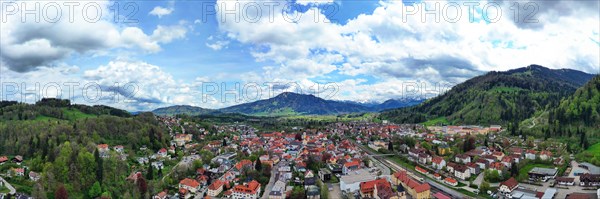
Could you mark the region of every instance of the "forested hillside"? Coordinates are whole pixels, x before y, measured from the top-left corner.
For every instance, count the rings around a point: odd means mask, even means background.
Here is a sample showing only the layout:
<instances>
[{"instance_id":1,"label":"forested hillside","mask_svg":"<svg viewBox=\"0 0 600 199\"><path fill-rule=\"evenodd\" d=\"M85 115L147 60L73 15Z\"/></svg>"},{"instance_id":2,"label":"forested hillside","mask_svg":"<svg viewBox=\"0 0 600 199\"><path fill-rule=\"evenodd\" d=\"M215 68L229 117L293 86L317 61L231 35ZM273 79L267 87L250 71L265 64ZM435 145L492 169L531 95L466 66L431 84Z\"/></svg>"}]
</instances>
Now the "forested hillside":
<instances>
[{"instance_id":1,"label":"forested hillside","mask_svg":"<svg viewBox=\"0 0 600 199\"><path fill-rule=\"evenodd\" d=\"M580 88L572 95L562 100L558 106L549 110L547 113L542 115L536 120L537 124L531 128L522 127L526 134L531 134L546 138L561 138L567 140L565 143L569 143L569 149L575 152L582 150L589 149L591 145L600 141L600 76L596 76L584 86ZM600 154L589 151L581 153L578 158L595 164L600 165Z\"/></svg>"},{"instance_id":2,"label":"forested hillside","mask_svg":"<svg viewBox=\"0 0 600 199\"><path fill-rule=\"evenodd\" d=\"M131 173L132 169L128 161L123 161L112 156L108 158L100 158L96 149L98 144L123 145L127 152L132 153L141 146L145 146L154 151L167 146L168 134L151 113L143 113L136 116L131 116L125 111L103 106L71 105L68 100L45 99L33 105L11 102L2 102L0 110L0 156L5 155L11 157L18 155L22 156L27 161L28 171L40 172L43 176L37 183L27 180L23 180L12 183L20 190L31 194L36 198L54 198L56 190L62 187L69 193L70 198L89 198L98 197L103 193L114 198L122 198L126 196L133 198L141 198L139 186L123 180ZM4 173L16 165L10 163L0 166L0 172ZM148 181L147 186L157 185Z\"/></svg>"},{"instance_id":3,"label":"forested hillside","mask_svg":"<svg viewBox=\"0 0 600 199\"><path fill-rule=\"evenodd\" d=\"M397 109L388 111L382 113L381 118L403 123L419 123L435 119L441 118L455 124L515 124L534 115L538 111L557 106L562 98L571 95L578 88L594 76L578 71L565 69L553 70L541 66L534 65L504 72L490 72L484 75L478 76L457 85L447 92L437 97L431 99L417 106Z\"/></svg>"}]
</instances>

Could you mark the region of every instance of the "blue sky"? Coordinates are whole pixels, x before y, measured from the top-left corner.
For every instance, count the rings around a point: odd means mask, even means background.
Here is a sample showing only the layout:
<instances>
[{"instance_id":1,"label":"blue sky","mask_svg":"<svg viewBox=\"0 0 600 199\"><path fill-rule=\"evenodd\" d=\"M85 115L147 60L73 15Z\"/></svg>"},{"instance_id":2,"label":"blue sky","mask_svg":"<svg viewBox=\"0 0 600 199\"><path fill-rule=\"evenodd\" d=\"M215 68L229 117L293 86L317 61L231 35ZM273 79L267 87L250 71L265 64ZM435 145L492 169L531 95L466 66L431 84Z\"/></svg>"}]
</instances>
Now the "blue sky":
<instances>
[{"instance_id":1,"label":"blue sky","mask_svg":"<svg viewBox=\"0 0 600 199\"><path fill-rule=\"evenodd\" d=\"M19 1L3 2L2 11L0 78L3 84L2 99L32 102L42 97L72 98L76 103L109 105L133 111L148 110L169 105L184 104L212 108L218 108L269 97L284 91L300 91L337 100L370 101L383 101L391 98L435 96L452 85L488 71L498 71L538 64L551 68L571 68L591 73L599 73L600 39L597 1L531 1L538 9L531 19L527 18L526 4L519 2L520 14L516 16L510 8L516 2L456 1L430 1L411 3L396 1L342 1L338 0L248 1L217 0L213 1L118 1L71 1L80 5L94 4L102 10L102 19L92 22L86 21L82 14L75 14L75 22L63 17L56 23L43 22L37 23L29 15L24 22L20 13L10 9L36 5L34 1ZM90 84L102 90L101 97L91 101L84 87ZM130 10L125 9L126 4L138 9L131 17L136 23L123 23ZM72 95L67 96L65 82L76 82L78 86ZM121 85L136 84L135 92L128 94ZM235 14L223 15L223 6L230 9L236 7ZM208 92L208 86L219 85L220 91ZM469 3L476 4L474 14L469 12ZM434 14L421 14L438 6ZM22 94L32 89L39 94L35 95ZM115 21L115 4L118 8L119 20ZM207 13L203 6L207 5L215 13ZM42 8L52 2L38 2ZM52 89L54 83L60 85L60 89ZM240 21L235 22L235 16L240 16ZM470 13L474 20L469 20ZM260 85L260 92L255 86Z\"/></svg>"}]
</instances>

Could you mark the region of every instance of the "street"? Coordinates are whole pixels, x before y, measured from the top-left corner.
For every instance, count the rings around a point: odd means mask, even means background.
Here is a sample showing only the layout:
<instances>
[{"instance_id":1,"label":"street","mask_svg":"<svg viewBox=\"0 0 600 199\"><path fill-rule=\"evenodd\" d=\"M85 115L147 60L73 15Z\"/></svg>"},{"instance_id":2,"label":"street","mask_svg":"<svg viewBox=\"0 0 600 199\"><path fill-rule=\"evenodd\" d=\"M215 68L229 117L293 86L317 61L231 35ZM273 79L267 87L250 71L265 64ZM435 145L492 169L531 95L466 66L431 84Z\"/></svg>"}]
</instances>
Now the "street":
<instances>
[{"instance_id":1,"label":"street","mask_svg":"<svg viewBox=\"0 0 600 199\"><path fill-rule=\"evenodd\" d=\"M9 189L10 192L9 193L10 195L14 195L16 193L16 189L14 187L1 177L0 176L0 181L2 181L5 187Z\"/></svg>"},{"instance_id":2,"label":"street","mask_svg":"<svg viewBox=\"0 0 600 199\"><path fill-rule=\"evenodd\" d=\"M277 164L272 167L274 168L271 168L271 176L268 184L266 185L261 198L264 199L268 199L270 193L272 188L277 180L276 176L278 172L278 169L280 164L284 164L284 161L282 161Z\"/></svg>"}]
</instances>

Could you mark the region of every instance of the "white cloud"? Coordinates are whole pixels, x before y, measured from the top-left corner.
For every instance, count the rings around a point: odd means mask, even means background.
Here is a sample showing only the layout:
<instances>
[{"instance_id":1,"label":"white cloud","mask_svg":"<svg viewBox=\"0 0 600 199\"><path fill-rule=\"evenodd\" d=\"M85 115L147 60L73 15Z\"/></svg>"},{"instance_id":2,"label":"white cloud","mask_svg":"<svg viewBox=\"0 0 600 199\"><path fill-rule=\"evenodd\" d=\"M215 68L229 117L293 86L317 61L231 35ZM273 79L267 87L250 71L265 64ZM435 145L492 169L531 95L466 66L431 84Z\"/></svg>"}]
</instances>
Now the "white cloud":
<instances>
[{"instance_id":1,"label":"white cloud","mask_svg":"<svg viewBox=\"0 0 600 199\"><path fill-rule=\"evenodd\" d=\"M174 10L175 9L171 7L167 8L159 6L155 6L152 11L148 14L153 15L154 15L160 18L162 18L162 16L165 16L171 14Z\"/></svg>"},{"instance_id":2,"label":"white cloud","mask_svg":"<svg viewBox=\"0 0 600 199\"><path fill-rule=\"evenodd\" d=\"M371 14L362 14L343 25L314 21L313 10L302 12L302 18L292 23L279 10L286 9L282 6L275 7L276 13L272 21L267 17L263 17L259 22L224 20L219 17L229 17L218 15L220 30L226 32L227 36L244 44L252 45L252 54L257 62L275 62L261 71L246 74L250 78L261 78L265 81L275 79L300 82L317 77L325 77L333 73L351 76L367 75L381 80L365 85L364 92L346 92L352 98L360 98L372 92L376 95L391 97L398 94L384 90L398 89L388 85L402 81L445 82L458 83L485 71L496 70L505 70L534 64L538 64L553 68L573 68L597 74L600 61L598 53L599 45L589 38L597 38L598 29L598 13L588 8L567 7L574 12L564 13L556 12L561 6L539 7L545 11L539 14L540 26L533 28L514 22L508 4L502 6L503 15L500 20L494 23L488 23L482 19L481 13L474 13L475 22L469 22L468 7L462 6L462 19L455 23L446 22L442 15L440 23L435 22L433 16L427 16L427 21L422 23L420 13L403 18L406 8L402 1L385 1ZM437 2L443 7L449 2L445 1L426 2L430 8ZM266 7L261 16L268 16ZM234 2L222 0L227 6ZM325 19L324 14L318 14L318 18ZM479 2L482 7L489 2ZM547 6L543 2L538 6ZM287 16L293 16L297 13L291 13ZM567 3L561 0L559 4ZM380 91L376 88L385 88ZM366 88L376 89L371 91Z\"/></svg>"},{"instance_id":3,"label":"white cloud","mask_svg":"<svg viewBox=\"0 0 600 199\"><path fill-rule=\"evenodd\" d=\"M312 5L325 4L329 4L334 2L334 0L296 0L296 3L302 5Z\"/></svg>"},{"instance_id":4,"label":"white cloud","mask_svg":"<svg viewBox=\"0 0 600 199\"><path fill-rule=\"evenodd\" d=\"M60 63L54 63L76 53L80 55L91 54L104 54L108 51L115 48L140 49L144 52L156 52L160 50L160 45L185 37L187 30L182 24L171 26L158 26L151 35L147 35L140 28L131 26L123 27L113 23L112 14L107 1L81 1L80 6L89 4L98 5L102 10L103 15L97 22L90 21L90 16L85 16L80 12L74 12L72 22L66 12L55 24L42 17L39 23L32 17L22 21L21 14L7 15L0 31L0 48L1 56L7 66L12 70L22 72L32 71L41 66L54 66ZM16 1L16 5L33 7L37 2L41 7L54 2L43 1ZM8 6L2 6L2 13L10 11ZM63 4L58 4L63 11L70 9Z\"/></svg>"},{"instance_id":5,"label":"white cloud","mask_svg":"<svg viewBox=\"0 0 600 199\"><path fill-rule=\"evenodd\" d=\"M231 42L224 40L220 40L212 43L205 43L206 46L212 49L217 51L227 47L227 45Z\"/></svg>"}]
</instances>

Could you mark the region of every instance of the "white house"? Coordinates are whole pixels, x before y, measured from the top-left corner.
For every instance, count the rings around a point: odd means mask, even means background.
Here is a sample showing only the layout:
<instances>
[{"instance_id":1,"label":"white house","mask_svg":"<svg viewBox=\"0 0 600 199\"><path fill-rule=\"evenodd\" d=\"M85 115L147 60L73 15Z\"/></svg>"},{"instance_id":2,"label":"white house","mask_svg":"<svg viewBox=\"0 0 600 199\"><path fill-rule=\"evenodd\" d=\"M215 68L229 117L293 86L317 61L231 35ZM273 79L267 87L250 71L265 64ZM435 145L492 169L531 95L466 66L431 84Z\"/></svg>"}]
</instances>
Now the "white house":
<instances>
[{"instance_id":1,"label":"white house","mask_svg":"<svg viewBox=\"0 0 600 199\"><path fill-rule=\"evenodd\" d=\"M446 162L443 158L439 157L435 156L437 157L432 158L432 166L436 169L441 170L445 165L446 167Z\"/></svg>"},{"instance_id":2,"label":"white house","mask_svg":"<svg viewBox=\"0 0 600 199\"><path fill-rule=\"evenodd\" d=\"M518 183L516 179L512 177L510 179L501 183L499 187L499 191L504 194L510 198L512 197L512 191L513 191L518 187Z\"/></svg>"}]
</instances>

